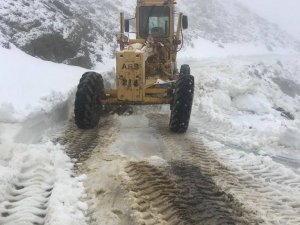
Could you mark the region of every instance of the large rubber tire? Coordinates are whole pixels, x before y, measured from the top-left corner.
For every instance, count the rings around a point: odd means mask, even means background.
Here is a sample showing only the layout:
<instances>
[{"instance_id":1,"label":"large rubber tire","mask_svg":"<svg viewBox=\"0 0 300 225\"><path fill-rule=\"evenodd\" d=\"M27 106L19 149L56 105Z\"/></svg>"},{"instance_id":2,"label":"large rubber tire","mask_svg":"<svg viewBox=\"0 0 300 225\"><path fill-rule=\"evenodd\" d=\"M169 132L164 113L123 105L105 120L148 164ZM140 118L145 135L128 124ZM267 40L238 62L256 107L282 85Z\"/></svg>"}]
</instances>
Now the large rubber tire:
<instances>
[{"instance_id":1,"label":"large rubber tire","mask_svg":"<svg viewBox=\"0 0 300 225\"><path fill-rule=\"evenodd\" d=\"M194 78L192 75L184 73L180 77L177 81L176 83L174 97L172 104L171 111L171 115L170 120L169 127L172 132L179 133L185 133L187 130L189 126L190 117L192 109L193 100L194 94ZM188 71L186 70L186 72L190 72Z\"/></svg>"},{"instance_id":2,"label":"large rubber tire","mask_svg":"<svg viewBox=\"0 0 300 225\"><path fill-rule=\"evenodd\" d=\"M179 74L180 77L186 75L190 75L190 66L186 64L185 64L181 66L180 71L180 76Z\"/></svg>"},{"instance_id":3,"label":"large rubber tire","mask_svg":"<svg viewBox=\"0 0 300 225\"><path fill-rule=\"evenodd\" d=\"M78 85L77 90L75 101L75 106L74 110L75 116L75 123L79 129L90 129L95 127L98 125L102 110L102 106L100 100L102 96L103 98L104 92L104 86L102 77L100 74L93 72L88 72L83 74Z\"/></svg>"}]
</instances>

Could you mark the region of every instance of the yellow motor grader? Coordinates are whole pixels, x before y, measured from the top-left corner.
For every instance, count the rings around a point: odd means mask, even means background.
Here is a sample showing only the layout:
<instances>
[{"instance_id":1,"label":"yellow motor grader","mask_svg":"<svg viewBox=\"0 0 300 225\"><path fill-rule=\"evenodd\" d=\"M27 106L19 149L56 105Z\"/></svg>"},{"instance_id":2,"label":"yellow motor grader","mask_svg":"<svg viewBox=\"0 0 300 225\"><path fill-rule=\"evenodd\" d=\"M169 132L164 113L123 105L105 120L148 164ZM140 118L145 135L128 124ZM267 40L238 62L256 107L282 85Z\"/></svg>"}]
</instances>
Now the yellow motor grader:
<instances>
[{"instance_id":1,"label":"yellow motor grader","mask_svg":"<svg viewBox=\"0 0 300 225\"><path fill-rule=\"evenodd\" d=\"M114 105L145 105L170 104L171 113L169 126L171 131L178 133L184 133L188 128L192 107L194 91L194 78L190 73L190 69L189 65L182 65L179 72L177 68L177 54L183 44L183 30L188 28L188 18L181 13L175 13L176 0L137 0L136 13L134 19L124 19L124 13L120 14L120 33L118 39L120 47L116 55L116 89L104 89L103 80L100 74L93 72L88 72L84 74L80 80L76 94L75 105L75 122L78 127L82 129L89 129L97 126L105 106ZM131 32L130 31L130 20L135 20L136 32ZM128 35L132 33L136 33L136 39L130 39ZM175 17L178 21L175 25Z\"/></svg>"}]
</instances>

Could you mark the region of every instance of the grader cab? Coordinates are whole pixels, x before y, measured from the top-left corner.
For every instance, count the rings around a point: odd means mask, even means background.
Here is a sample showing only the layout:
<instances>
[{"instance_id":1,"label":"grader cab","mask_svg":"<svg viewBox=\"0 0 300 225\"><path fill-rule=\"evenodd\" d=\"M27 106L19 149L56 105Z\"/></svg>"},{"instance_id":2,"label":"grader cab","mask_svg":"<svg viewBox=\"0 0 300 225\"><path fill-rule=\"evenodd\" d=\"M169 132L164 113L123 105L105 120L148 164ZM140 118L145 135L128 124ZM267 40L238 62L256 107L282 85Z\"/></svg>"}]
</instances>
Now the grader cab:
<instances>
[{"instance_id":1,"label":"grader cab","mask_svg":"<svg viewBox=\"0 0 300 225\"><path fill-rule=\"evenodd\" d=\"M194 79L190 72L190 67L187 65L182 65L179 72L177 66L177 53L182 48L183 42L183 30L188 28L188 18L181 13L175 12L176 1L172 0L137 0L135 23L135 32L130 30L133 19L124 19L124 13L120 14L120 33L118 36L118 42L121 48L117 51L116 58L116 89L104 89L102 76L98 73L92 72L85 73L82 77L79 83L75 101L75 121L77 126L82 129L88 129L97 126L104 107L110 105L145 105L170 104L171 113L169 126L171 131L178 133L184 133L188 128L193 101L194 87ZM129 34L135 33L135 39L131 39Z\"/></svg>"}]
</instances>

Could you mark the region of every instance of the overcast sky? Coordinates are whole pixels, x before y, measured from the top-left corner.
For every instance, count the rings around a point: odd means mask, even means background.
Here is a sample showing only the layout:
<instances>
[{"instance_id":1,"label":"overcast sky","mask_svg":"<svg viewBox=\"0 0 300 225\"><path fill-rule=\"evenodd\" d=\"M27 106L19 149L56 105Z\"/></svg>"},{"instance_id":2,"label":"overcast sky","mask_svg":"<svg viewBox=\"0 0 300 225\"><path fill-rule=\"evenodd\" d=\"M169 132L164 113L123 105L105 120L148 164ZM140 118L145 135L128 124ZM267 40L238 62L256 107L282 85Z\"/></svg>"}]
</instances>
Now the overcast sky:
<instances>
[{"instance_id":1,"label":"overcast sky","mask_svg":"<svg viewBox=\"0 0 300 225\"><path fill-rule=\"evenodd\" d=\"M250 10L254 11L263 17L274 23L279 24L280 28L285 30L289 32L293 36L299 40L300 40L300 0L237 0L247 6Z\"/></svg>"}]
</instances>

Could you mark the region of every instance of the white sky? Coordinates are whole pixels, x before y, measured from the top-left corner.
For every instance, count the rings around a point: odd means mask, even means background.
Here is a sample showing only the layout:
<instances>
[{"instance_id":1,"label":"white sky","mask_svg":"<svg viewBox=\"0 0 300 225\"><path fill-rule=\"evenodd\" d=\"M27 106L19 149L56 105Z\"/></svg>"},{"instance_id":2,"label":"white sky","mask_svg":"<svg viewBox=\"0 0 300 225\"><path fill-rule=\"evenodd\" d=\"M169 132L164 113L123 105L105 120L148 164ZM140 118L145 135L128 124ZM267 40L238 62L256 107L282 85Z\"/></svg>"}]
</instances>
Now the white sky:
<instances>
[{"instance_id":1,"label":"white sky","mask_svg":"<svg viewBox=\"0 0 300 225\"><path fill-rule=\"evenodd\" d=\"M245 5L251 10L257 13L261 16L270 21L279 25L280 28L285 30L291 34L294 37L300 40L300 0L237 0Z\"/></svg>"}]
</instances>

